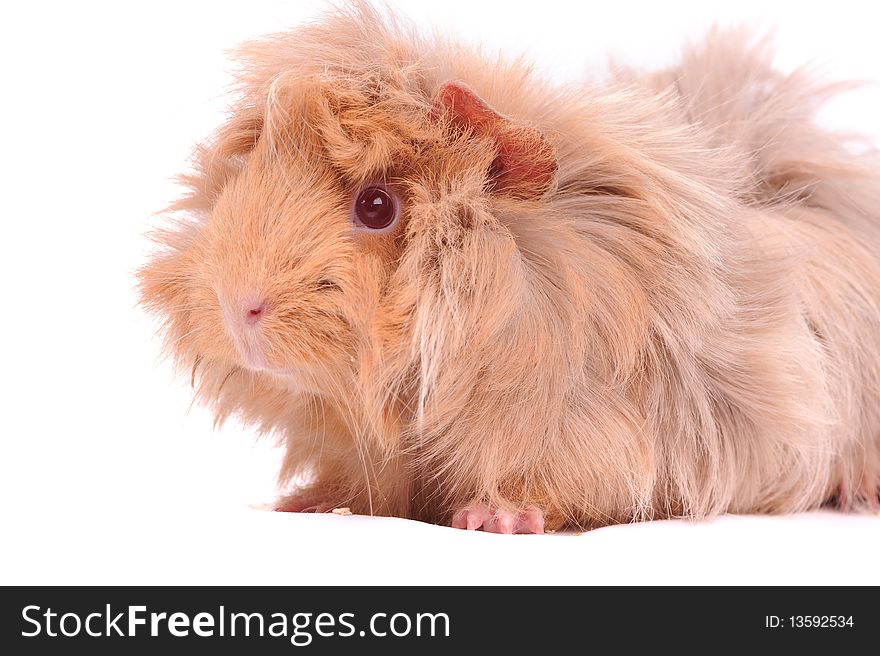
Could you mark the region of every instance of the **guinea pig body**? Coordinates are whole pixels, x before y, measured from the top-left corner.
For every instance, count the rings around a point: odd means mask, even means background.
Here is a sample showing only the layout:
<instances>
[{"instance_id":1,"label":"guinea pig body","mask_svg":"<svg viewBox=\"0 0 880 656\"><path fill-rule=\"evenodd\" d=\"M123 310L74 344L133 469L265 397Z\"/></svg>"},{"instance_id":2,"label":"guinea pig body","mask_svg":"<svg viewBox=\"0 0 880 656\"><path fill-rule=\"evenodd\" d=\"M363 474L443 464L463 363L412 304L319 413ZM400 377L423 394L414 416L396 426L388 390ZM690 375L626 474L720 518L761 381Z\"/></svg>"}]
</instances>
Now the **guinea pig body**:
<instances>
[{"instance_id":1,"label":"guinea pig body","mask_svg":"<svg viewBox=\"0 0 880 656\"><path fill-rule=\"evenodd\" d=\"M525 64L486 56L442 39L421 36L389 16L361 5L310 25L249 44L241 50L240 92L227 123L196 154L186 196L171 208L182 216L155 236L162 247L139 272L143 303L165 321L168 349L191 375L198 398L214 406L219 422L233 414L286 442L282 480L310 480L280 503L281 510L310 510L336 507L503 532L528 532L666 517L700 517L723 512L790 512L834 502L847 509L876 504L880 474L880 189L877 160L814 125L814 110L836 88L815 86L802 72L786 75L772 69L766 48L737 33L713 33L672 69L644 74L623 71L602 88L555 87L534 76Z\"/></svg>"}]
</instances>

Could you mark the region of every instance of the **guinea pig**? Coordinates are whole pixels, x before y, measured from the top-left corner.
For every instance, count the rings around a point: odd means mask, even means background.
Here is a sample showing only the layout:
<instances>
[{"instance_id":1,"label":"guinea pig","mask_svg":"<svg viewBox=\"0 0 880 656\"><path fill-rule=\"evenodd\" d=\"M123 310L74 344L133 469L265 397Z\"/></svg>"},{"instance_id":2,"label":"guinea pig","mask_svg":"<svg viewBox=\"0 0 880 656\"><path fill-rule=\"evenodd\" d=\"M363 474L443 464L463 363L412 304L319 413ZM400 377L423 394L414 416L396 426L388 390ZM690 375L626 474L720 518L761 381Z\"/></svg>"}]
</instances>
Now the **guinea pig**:
<instances>
[{"instance_id":1,"label":"guinea pig","mask_svg":"<svg viewBox=\"0 0 880 656\"><path fill-rule=\"evenodd\" d=\"M442 36L422 34L391 12L355 2L310 24L247 43L239 51L238 87L226 122L194 154L191 170L180 178L188 191L168 211L169 222L153 234L158 247L137 274L142 305L162 320L166 348L220 422L233 415L284 443L279 511L321 511L344 506L356 513L394 516L502 533L524 533L662 518L700 518L723 513L788 513L832 504L845 510L877 507L880 465L880 164L874 151L816 125L815 111L840 85L818 84L805 71L777 72L767 45L739 31L713 31L671 68L643 73L618 69L603 83L555 86L535 73L526 61L489 55Z\"/></svg>"}]
</instances>

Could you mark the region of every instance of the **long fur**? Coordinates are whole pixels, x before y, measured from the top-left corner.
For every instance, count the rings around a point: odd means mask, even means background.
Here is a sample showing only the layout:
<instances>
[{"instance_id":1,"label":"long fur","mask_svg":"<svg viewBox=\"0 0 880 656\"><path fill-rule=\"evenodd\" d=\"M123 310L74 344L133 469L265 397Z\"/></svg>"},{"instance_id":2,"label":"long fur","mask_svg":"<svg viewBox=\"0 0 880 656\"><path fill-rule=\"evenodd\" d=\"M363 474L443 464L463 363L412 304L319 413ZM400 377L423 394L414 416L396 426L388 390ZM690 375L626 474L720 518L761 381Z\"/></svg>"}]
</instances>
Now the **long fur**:
<instances>
[{"instance_id":1,"label":"long fur","mask_svg":"<svg viewBox=\"0 0 880 656\"><path fill-rule=\"evenodd\" d=\"M139 273L143 304L164 321L166 345L221 422L232 414L287 442L282 481L308 476L313 482L297 496L363 511L448 523L454 510L473 501L515 510L538 506L550 526L590 526L652 518L805 510L833 501L846 510L876 503L880 471L880 178L877 155L815 125L814 112L838 87L817 85L804 70L785 75L772 69L769 48L741 32L713 32L671 69L644 74L622 71L603 87L553 86L534 75L527 63L488 55L437 36L422 35L392 14L359 2L304 26L247 44L239 52L238 92L227 122L196 152L185 196L172 207L170 224L153 235L160 247ZM520 199L493 193L487 180L492 144L448 129L428 116L437 90L450 79L463 81L499 113L539 130L553 146L559 167L554 187L541 198ZM404 220L392 237L354 236L347 216L352 191L367 180L385 180L404 198ZM254 293L270 298L262 344L270 369L247 368L225 327L219 299Z\"/></svg>"}]
</instances>

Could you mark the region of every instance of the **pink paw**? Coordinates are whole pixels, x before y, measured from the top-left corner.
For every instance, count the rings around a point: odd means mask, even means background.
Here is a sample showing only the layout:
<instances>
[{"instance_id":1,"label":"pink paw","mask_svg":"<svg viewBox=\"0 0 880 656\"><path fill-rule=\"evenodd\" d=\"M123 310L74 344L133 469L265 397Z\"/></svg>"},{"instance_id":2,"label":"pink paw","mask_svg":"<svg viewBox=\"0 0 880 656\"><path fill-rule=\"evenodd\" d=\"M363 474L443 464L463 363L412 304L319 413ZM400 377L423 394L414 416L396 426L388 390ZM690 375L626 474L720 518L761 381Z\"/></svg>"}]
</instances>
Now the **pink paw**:
<instances>
[{"instance_id":1,"label":"pink paw","mask_svg":"<svg viewBox=\"0 0 880 656\"><path fill-rule=\"evenodd\" d=\"M506 534L544 534L544 515L538 508L533 508L520 512L504 510L493 510L483 504L472 504L456 512L453 516L451 526L455 528L474 530L481 528L486 532Z\"/></svg>"},{"instance_id":2,"label":"pink paw","mask_svg":"<svg viewBox=\"0 0 880 656\"><path fill-rule=\"evenodd\" d=\"M852 510L856 509L880 512L880 476L872 476L863 475L859 484L853 491L843 486L839 486L836 493L832 498L832 502L839 508L845 510Z\"/></svg>"},{"instance_id":3,"label":"pink paw","mask_svg":"<svg viewBox=\"0 0 880 656\"><path fill-rule=\"evenodd\" d=\"M306 513L321 513L330 511L334 506L319 497L307 495L293 495L288 497L283 498L278 502L273 510L277 512Z\"/></svg>"}]
</instances>

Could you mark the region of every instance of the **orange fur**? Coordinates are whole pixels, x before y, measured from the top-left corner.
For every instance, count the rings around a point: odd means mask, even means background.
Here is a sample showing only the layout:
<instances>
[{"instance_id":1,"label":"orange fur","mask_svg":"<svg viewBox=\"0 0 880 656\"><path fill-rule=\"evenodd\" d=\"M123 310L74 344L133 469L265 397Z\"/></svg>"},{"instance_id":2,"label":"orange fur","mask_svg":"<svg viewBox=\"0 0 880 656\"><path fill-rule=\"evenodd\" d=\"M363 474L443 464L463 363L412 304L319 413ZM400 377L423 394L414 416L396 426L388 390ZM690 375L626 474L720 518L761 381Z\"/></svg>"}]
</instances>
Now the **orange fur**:
<instances>
[{"instance_id":1,"label":"orange fur","mask_svg":"<svg viewBox=\"0 0 880 656\"><path fill-rule=\"evenodd\" d=\"M232 413L287 442L282 480L311 476L305 495L362 512L448 522L456 509L472 502L516 510L537 506L552 525L589 526L642 519L736 512L785 512L814 508L834 498L846 509L876 502L880 457L880 180L876 156L854 154L842 139L815 126L812 113L833 88L815 85L803 71L785 75L772 69L767 48L736 32L714 32L672 69L646 74L622 71L602 88L554 87L535 76L526 64L488 56L445 39L420 35L394 16L357 3L320 21L248 44L241 49L240 91L227 123L196 154L186 196L172 207L179 218L154 235L161 247L139 273L143 304L165 322L167 346L221 422ZM555 181L542 195L498 193L489 177L498 142L431 115L432 103L445 84L459 79L509 122L544 140L532 152L555 152ZM354 234L347 214L353 192L368 180L384 180L404 198L403 221L389 235ZM269 300L259 344L265 363L251 367L225 327L221 303L252 294Z\"/></svg>"}]
</instances>

